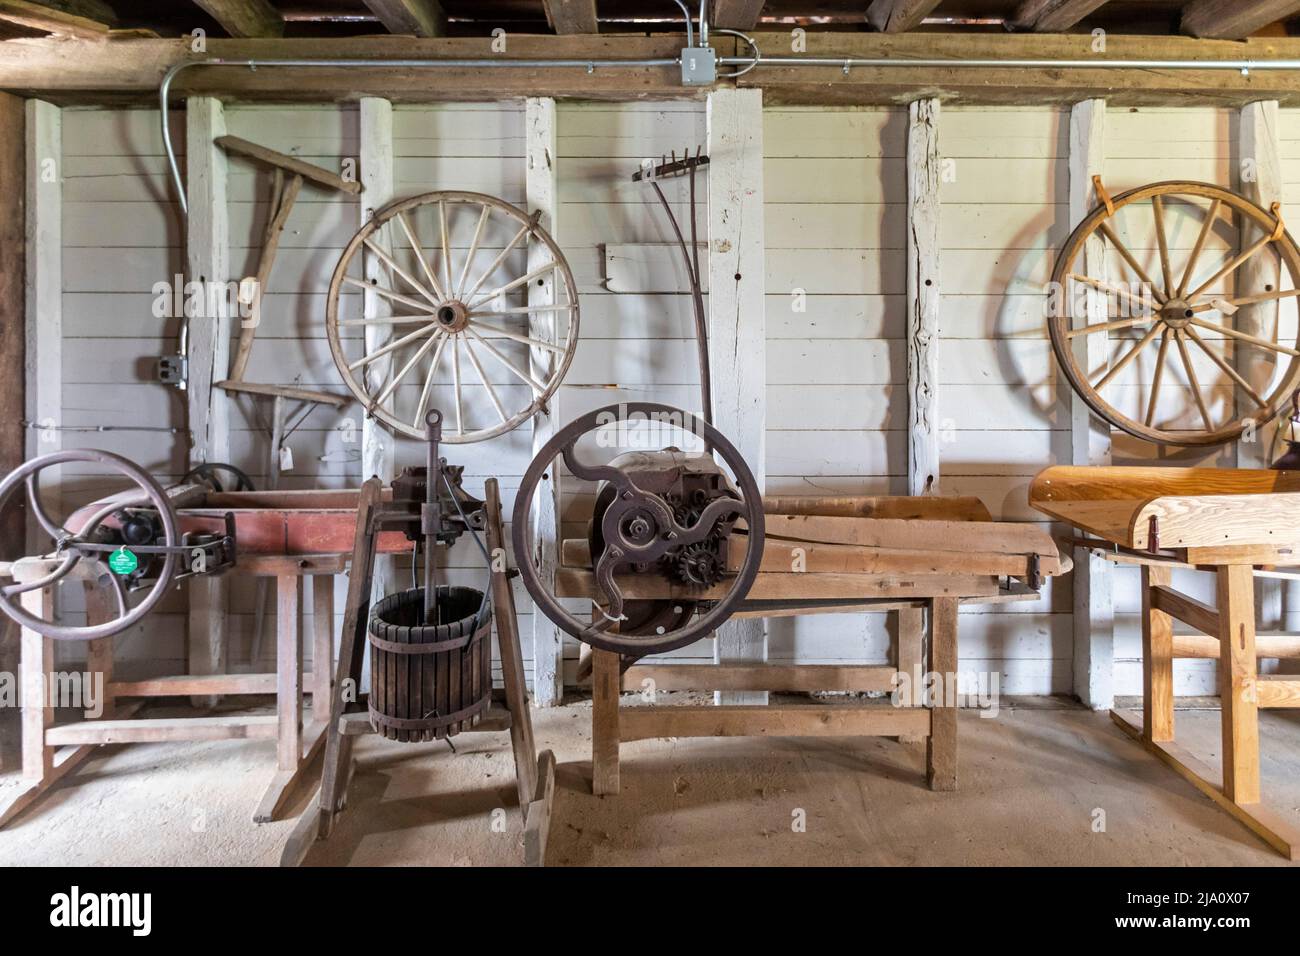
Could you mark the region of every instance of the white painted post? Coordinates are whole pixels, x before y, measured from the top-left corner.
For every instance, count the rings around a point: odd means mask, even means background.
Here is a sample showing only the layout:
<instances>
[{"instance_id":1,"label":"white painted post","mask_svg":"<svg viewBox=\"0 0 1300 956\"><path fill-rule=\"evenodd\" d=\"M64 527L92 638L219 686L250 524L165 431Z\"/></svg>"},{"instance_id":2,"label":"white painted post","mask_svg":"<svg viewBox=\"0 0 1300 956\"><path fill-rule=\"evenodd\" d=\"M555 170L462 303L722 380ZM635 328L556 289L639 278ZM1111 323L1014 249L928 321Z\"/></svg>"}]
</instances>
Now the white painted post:
<instances>
[{"instance_id":1,"label":"white painted post","mask_svg":"<svg viewBox=\"0 0 1300 956\"><path fill-rule=\"evenodd\" d=\"M61 109L47 102L30 98L26 103L26 280L25 357L26 419L42 427L28 431L26 451L28 458L60 450L62 446L62 356L62 165ZM50 515L60 515L60 469L48 469L42 477L42 498ZM44 553L50 545L46 532L29 523L29 542L40 549L30 553Z\"/></svg>"},{"instance_id":2,"label":"white painted post","mask_svg":"<svg viewBox=\"0 0 1300 956\"><path fill-rule=\"evenodd\" d=\"M359 135L359 170L362 187L358 209L360 226L370 221L377 211L393 199L394 185L392 129L392 103L384 98L364 97L360 100ZM362 425L362 480L377 475L384 483L393 480L395 467L395 437L376 419L366 416ZM394 573L393 557L380 555L376 559L373 578L372 599L377 600L388 593ZM367 391L373 395L382 389L392 372L390 357L384 357L369 364L366 369ZM379 280L388 285L390 280L381 261L366 249L362 263L366 281ZM370 325L365 328L366 353L377 351L384 343L388 330L383 326ZM363 295L364 315L368 317L389 311L383 298L366 291ZM390 236L380 238L386 248L393 248Z\"/></svg>"},{"instance_id":3,"label":"white painted post","mask_svg":"<svg viewBox=\"0 0 1300 956\"><path fill-rule=\"evenodd\" d=\"M223 390L212 387L214 382L225 377L228 370L231 318L224 310L205 307L219 298L205 294L209 283L224 284L230 279L226 155L213 141L226 132L223 103L214 97L196 96L187 100L186 114L187 190L189 213L187 224L187 280L203 284L205 308L188 322L187 414L191 436L190 465L229 461L229 398ZM228 589L226 576L191 578L188 629L190 673L198 676L226 671ZM213 706L217 697L193 697L195 706Z\"/></svg>"},{"instance_id":4,"label":"white painted post","mask_svg":"<svg viewBox=\"0 0 1300 956\"><path fill-rule=\"evenodd\" d=\"M1112 708L1114 699L1113 678L1114 617L1111 564L1085 548L1073 549L1073 681L1075 693L1084 704L1096 710ZM1105 100L1095 99L1074 104L1070 118L1069 193L1070 228L1075 228L1092 209L1094 193L1092 176L1103 172L1105 157ZM1109 425L1094 417L1083 399L1071 390L1069 396L1071 415L1071 465L1110 465L1111 443ZM1077 336L1074 341L1079 361L1089 370L1096 370L1108 361L1105 336ZM1105 251L1101 238L1093 237L1083 251L1086 274L1101 277ZM1109 315L1104 297L1089 289L1085 317L1076 317L1076 324L1105 322ZM1059 389L1068 388L1062 380L1057 380Z\"/></svg>"},{"instance_id":5,"label":"white painted post","mask_svg":"<svg viewBox=\"0 0 1300 956\"><path fill-rule=\"evenodd\" d=\"M527 98L526 105L526 207L529 213L541 213L539 224L555 237L557 228L556 214L558 209L556 159L557 150L556 105L553 98ZM550 469L550 482L539 487L532 509L534 554L516 556L517 561L534 560L544 587L552 591L559 555L560 482L558 469ZM534 703L546 708L563 702L562 632L544 614L534 613L533 618L533 653ZM551 439L561 421L559 391L550 398L549 409L532 418L532 447L534 456ZM552 341L558 316L545 312L529 314L530 337ZM546 382L553 372L554 354L535 348L530 349L530 372L537 381ZM554 275L549 275L540 282L529 283L528 305L549 305L555 303ZM529 241L527 269L530 273L551 259L549 252L541 242Z\"/></svg>"},{"instance_id":6,"label":"white painted post","mask_svg":"<svg viewBox=\"0 0 1300 956\"><path fill-rule=\"evenodd\" d=\"M1283 186L1279 132L1279 102L1263 101L1246 105L1240 111L1238 129L1238 191L1266 209L1275 201L1281 201ZM1270 248L1243 263L1237 274L1235 291L1243 295L1281 289L1281 260ZM1271 463L1277 428L1290 412L1289 405L1277 422L1244 434L1237 444L1237 466L1243 468L1267 468ZM1255 583L1258 624L1263 629L1276 630L1286 628L1284 597L1294 588L1279 580L1257 579ZM1261 348L1235 348L1235 367L1262 395L1276 371L1277 355ZM1243 306L1233 318L1239 331L1271 340L1281 311L1277 301ZM1243 251L1261 238L1259 228L1245 224L1238 239ZM1257 406L1239 389L1235 389L1237 407L1242 418L1253 413Z\"/></svg>"},{"instance_id":7,"label":"white painted post","mask_svg":"<svg viewBox=\"0 0 1300 956\"><path fill-rule=\"evenodd\" d=\"M907 276L908 316L908 352L907 381L909 400L908 443L909 495L938 494L940 471L938 405L938 368L940 296L939 276L940 184L939 118L940 102L936 97L912 102L909 107L907 159L908 183Z\"/></svg>"},{"instance_id":8,"label":"white painted post","mask_svg":"<svg viewBox=\"0 0 1300 956\"><path fill-rule=\"evenodd\" d=\"M714 424L735 445L755 475L761 490L765 482L766 365L762 91L758 89L718 89L707 96L707 149L710 159L708 182L708 329ZM732 620L717 631L714 656L717 663L766 662L768 650L765 620ZM716 704L766 704L767 692L717 692Z\"/></svg>"}]
</instances>

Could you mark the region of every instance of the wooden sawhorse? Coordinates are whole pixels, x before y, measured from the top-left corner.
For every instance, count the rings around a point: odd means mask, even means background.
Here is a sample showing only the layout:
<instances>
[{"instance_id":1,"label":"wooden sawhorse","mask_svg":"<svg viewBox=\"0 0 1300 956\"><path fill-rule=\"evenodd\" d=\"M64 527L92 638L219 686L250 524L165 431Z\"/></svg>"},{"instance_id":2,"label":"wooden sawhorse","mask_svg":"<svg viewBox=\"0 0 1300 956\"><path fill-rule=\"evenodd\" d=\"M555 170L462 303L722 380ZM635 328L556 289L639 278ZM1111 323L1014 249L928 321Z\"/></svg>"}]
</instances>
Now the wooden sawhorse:
<instances>
[{"instance_id":1,"label":"wooden sawhorse","mask_svg":"<svg viewBox=\"0 0 1300 956\"><path fill-rule=\"evenodd\" d=\"M277 769L253 816L258 823L274 819L321 749L328 718L333 669L333 576L345 570L345 555L243 556L231 572L275 579L277 590L277 664L276 673L168 676L136 681L114 680L113 637L90 641L87 650L87 672L103 675L103 717L57 725L49 697L22 705L23 784L0 805L0 827L5 826L88 759L98 746L111 744L251 738L277 740ZM275 715L227 715L130 719L148 699L194 695L262 695L275 694L277 703ZM54 667L54 641L24 627L21 634L20 687L49 686ZM312 577L314 662L311 674L303 674L301 610L304 577ZM29 558L14 562L9 572L16 581L34 580L49 574L49 559ZM84 581L89 618L110 620L110 593ZM50 619L53 615L53 592L49 589L24 593L22 600L28 612ZM305 688L312 696L313 720L304 733L301 705Z\"/></svg>"}]
</instances>

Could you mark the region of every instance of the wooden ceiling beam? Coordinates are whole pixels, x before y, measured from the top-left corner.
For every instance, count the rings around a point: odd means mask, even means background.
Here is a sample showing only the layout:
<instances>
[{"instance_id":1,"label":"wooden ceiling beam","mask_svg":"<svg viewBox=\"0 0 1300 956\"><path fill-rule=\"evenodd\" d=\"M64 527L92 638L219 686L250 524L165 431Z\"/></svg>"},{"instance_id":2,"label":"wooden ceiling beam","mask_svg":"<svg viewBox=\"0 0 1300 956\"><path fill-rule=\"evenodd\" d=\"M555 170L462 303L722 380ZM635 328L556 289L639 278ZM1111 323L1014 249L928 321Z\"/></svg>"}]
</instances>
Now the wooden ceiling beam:
<instances>
[{"instance_id":1,"label":"wooden ceiling beam","mask_svg":"<svg viewBox=\"0 0 1300 956\"><path fill-rule=\"evenodd\" d=\"M710 24L717 27L745 31L753 30L757 25L767 0L713 0Z\"/></svg>"},{"instance_id":2,"label":"wooden ceiling beam","mask_svg":"<svg viewBox=\"0 0 1300 956\"><path fill-rule=\"evenodd\" d=\"M1087 16L1105 4L1108 0L1023 0L1012 16L1011 24L1015 29L1030 30L1038 32L1063 32L1069 30Z\"/></svg>"},{"instance_id":3,"label":"wooden ceiling beam","mask_svg":"<svg viewBox=\"0 0 1300 956\"><path fill-rule=\"evenodd\" d=\"M63 35L91 38L101 37L109 31L117 20L114 11L101 0L46 0L42 2L30 2L26 0L0 0L0 20L14 23L26 27Z\"/></svg>"},{"instance_id":4,"label":"wooden ceiling beam","mask_svg":"<svg viewBox=\"0 0 1300 956\"><path fill-rule=\"evenodd\" d=\"M561 35L578 34L598 34L598 24L596 8L596 0L543 0L548 21L556 33Z\"/></svg>"},{"instance_id":5,"label":"wooden ceiling beam","mask_svg":"<svg viewBox=\"0 0 1300 956\"><path fill-rule=\"evenodd\" d=\"M1181 31L1195 37L1221 39L1242 39L1277 21L1300 11L1300 0L1195 0L1182 8Z\"/></svg>"},{"instance_id":6,"label":"wooden ceiling beam","mask_svg":"<svg viewBox=\"0 0 1300 956\"><path fill-rule=\"evenodd\" d=\"M446 16L438 0L364 0L365 4L390 33L423 37L436 37L446 35Z\"/></svg>"},{"instance_id":7,"label":"wooden ceiling beam","mask_svg":"<svg viewBox=\"0 0 1300 956\"><path fill-rule=\"evenodd\" d=\"M942 0L872 0L867 12L867 19L870 25L878 31L890 33L901 33L911 30L920 25L927 15L937 7Z\"/></svg>"},{"instance_id":8,"label":"wooden ceiling beam","mask_svg":"<svg viewBox=\"0 0 1300 956\"><path fill-rule=\"evenodd\" d=\"M280 13L266 0L193 0L196 4L213 17L232 38L269 38L282 36L284 32L284 20Z\"/></svg>"}]
</instances>

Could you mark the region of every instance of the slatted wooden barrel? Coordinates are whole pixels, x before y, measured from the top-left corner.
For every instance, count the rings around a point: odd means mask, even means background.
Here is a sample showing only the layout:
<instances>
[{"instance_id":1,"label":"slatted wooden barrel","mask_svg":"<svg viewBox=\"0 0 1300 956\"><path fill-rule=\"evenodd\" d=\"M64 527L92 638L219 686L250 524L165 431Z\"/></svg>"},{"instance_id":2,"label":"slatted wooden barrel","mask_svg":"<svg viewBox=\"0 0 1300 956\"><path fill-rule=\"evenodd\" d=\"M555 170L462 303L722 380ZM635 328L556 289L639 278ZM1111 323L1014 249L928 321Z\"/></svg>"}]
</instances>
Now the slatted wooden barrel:
<instances>
[{"instance_id":1,"label":"slatted wooden barrel","mask_svg":"<svg viewBox=\"0 0 1300 956\"><path fill-rule=\"evenodd\" d=\"M371 672L369 708L371 723L377 733L393 741L425 741L452 736L476 724L489 707L492 687L491 664L491 604L483 602L483 593L473 588L440 586L437 590L438 624L422 625L424 588L411 589L385 596L372 610L368 626Z\"/></svg>"}]
</instances>

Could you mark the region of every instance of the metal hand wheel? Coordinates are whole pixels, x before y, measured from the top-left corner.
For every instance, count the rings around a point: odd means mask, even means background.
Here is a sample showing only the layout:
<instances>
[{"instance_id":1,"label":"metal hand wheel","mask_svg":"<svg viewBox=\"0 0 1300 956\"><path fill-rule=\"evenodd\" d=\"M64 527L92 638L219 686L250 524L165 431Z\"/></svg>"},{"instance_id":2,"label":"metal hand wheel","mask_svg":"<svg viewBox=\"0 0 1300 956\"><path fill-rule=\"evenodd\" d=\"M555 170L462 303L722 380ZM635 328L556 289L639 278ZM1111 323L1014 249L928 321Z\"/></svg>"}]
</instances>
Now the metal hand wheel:
<instances>
[{"instance_id":1,"label":"metal hand wheel","mask_svg":"<svg viewBox=\"0 0 1300 956\"><path fill-rule=\"evenodd\" d=\"M637 658L687 645L718 629L744 600L757 575L763 551L764 515L761 494L753 475L741 455L721 432L689 413L669 406L649 403L631 403L606 407L583 416L559 431L530 463L517 493L512 522L513 543L521 577L537 608L566 633L591 646ZM530 532L532 499L544 474L551 472L558 454L574 477L594 483L605 482L611 500L601 519L602 554L593 554L595 580L607 603L603 619L593 624L571 615L544 586L530 557L534 553ZM680 523L671 503L643 488L619 467L586 464L578 459L574 446L586 433L612 426L635 424L639 420L673 425L701 437L733 474L740 497L722 497L709 502L689 524ZM646 617L642 601L625 601L616 572L635 567L650 569L632 572L653 581L657 566L663 558L686 554L713 532L719 522L744 522L747 532L747 550L739 570L723 577L724 592L699 603L709 608L697 617L686 612ZM651 633L627 633L641 628L614 629L634 617L655 622ZM674 610L699 599L687 601L668 599L663 603Z\"/></svg>"},{"instance_id":2,"label":"metal hand wheel","mask_svg":"<svg viewBox=\"0 0 1300 956\"><path fill-rule=\"evenodd\" d=\"M557 242L524 211L495 197L473 192L435 191L387 205L357 232L339 259L328 292L326 327L333 358L343 380L367 412L401 435L423 439L425 413L431 406L447 410L450 420L442 441L453 444L481 441L508 432L542 409L560 385L576 350L579 321L577 285ZM364 255L372 256L385 280L364 274ZM529 289L543 291L545 302L528 304ZM367 303L378 308L384 314L367 314Z\"/></svg>"},{"instance_id":3,"label":"metal hand wheel","mask_svg":"<svg viewBox=\"0 0 1300 956\"><path fill-rule=\"evenodd\" d=\"M1219 186L1189 182L1162 182L1133 189L1106 200L1088 215L1069 238L1057 259L1050 289L1056 300L1047 321L1056 360L1065 378L1096 414L1128 434L1157 443L1192 446L1219 445L1272 421L1300 383L1295 311L1300 289L1300 251L1277 214ZM1099 364L1084 357L1093 336L1101 336L1107 360ZM1255 275L1258 287L1238 288L1244 276ZM1244 238L1238 246L1238 223Z\"/></svg>"},{"instance_id":4,"label":"metal hand wheel","mask_svg":"<svg viewBox=\"0 0 1300 956\"><path fill-rule=\"evenodd\" d=\"M227 489L221 478L222 472L233 479L233 492L250 492L256 490L252 480L243 470L231 464L218 462L200 464L188 472L182 477L180 484L204 484L216 493L224 493Z\"/></svg>"},{"instance_id":5,"label":"metal hand wheel","mask_svg":"<svg viewBox=\"0 0 1300 956\"><path fill-rule=\"evenodd\" d=\"M21 485L25 487L30 511L55 543L52 555L60 561L50 573L37 580L0 587L0 611L19 624L54 640L91 640L111 636L135 625L162 600L175 574L181 540L177 528L176 515L161 485L135 463L109 452L95 449L58 451L26 462L0 481L0 514ZM39 497L40 473L48 468L73 462L100 464L134 482L138 493L127 492L116 496L91 513L72 530L50 518ZM73 572L83 559L94 563L95 584L100 587L105 577L117 603L117 617L111 621L85 626L67 626L34 615L20 605L21 594L53 586ZM153 508L163 529L164 545L127 543L121 532L132 509ZM124 578L136 568L137 555L162 556L161 566L151 587L135 608L129 606ZM115 553L127 554L131 560L113 559ZM112 570L115 563L122 569L130 565L130 571Z\"/></svg>"}]
</instances>

